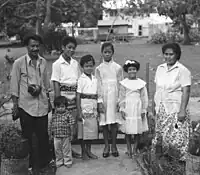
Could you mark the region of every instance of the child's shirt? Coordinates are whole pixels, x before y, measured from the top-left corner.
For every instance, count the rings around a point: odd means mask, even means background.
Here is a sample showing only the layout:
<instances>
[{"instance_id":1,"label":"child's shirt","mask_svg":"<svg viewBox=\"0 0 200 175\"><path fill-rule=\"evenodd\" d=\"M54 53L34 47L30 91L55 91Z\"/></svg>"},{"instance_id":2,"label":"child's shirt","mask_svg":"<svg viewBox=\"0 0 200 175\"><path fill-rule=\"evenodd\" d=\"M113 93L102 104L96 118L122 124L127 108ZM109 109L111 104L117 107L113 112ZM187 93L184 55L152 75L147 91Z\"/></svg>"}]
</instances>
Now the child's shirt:
<instances>
[{"instance_id":1,"label":"child's shirt","mask_svg":"<svg viewBox=\"0 0 200 175\"><path fill-rule=\"evenodd\" d=\"M53 114L51 124L51 131L54 137L69 137L71 136L71 132L70 127L74 125L75 124L75 120L74 118L69 111L65 111L67 112L60 114L56 112Z\"/></svg>"},{"instance_id":2,"label":"child's shirt","mask_svg":"<svg viewBox=\"0 0 200 175\"><path fill-rule=\"evenodd\" d=\"M96 77L92 75L90 79L85 73L83 73L78 80L77 91L79 94L80 92L81 102L81 108L83 113L92 113L96 112L97 108L97 100L98 98L100 102L101 100L101 96L98 96L98 88L97 81Z\"/></svg>"}]
</instances>

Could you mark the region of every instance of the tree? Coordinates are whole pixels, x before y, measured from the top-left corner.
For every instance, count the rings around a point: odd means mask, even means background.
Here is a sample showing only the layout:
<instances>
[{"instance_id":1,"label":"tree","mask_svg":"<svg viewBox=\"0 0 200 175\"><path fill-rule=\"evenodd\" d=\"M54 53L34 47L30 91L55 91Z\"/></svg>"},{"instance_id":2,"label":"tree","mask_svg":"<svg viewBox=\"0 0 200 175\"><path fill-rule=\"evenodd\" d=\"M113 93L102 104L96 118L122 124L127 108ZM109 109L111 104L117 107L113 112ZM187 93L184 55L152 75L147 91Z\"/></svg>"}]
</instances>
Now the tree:
<instances>
[{"instance_id":1,"label":"tree","mask_svg":"<svg viewBox=\"0 0 200 175\"><path fill-rule=\"evenodd\" d=\"M191 15L194 17L196 17L200 15L200 1L198 0L158 0L158 5L157 10L158 8L158 13L161 15L169 16L176 24L180 24L183 29L184 38L183 43L184 44L190 44L190 35L189 37L190 26L188 22L187 21L187 15Z\"/></svg>"}]
</instances>

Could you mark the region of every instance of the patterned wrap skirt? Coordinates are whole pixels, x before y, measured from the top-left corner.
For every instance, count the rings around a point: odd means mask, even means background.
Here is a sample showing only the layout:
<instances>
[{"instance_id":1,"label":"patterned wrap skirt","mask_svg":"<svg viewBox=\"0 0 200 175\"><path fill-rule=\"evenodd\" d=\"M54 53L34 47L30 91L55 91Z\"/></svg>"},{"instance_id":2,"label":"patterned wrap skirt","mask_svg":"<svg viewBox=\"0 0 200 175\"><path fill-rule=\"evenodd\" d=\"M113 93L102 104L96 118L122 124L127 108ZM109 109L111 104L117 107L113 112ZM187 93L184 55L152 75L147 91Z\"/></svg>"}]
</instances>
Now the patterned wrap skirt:
<instances>
[{"instance_id":1,"label":"patterned wrap skirt","mask_svg":"<svg viewBox=\"0 0 200 175\"><path fill-rule=\"evenodd\" d=\"M159 109L156 116L156 120L155 137L152 142L152 151L155 151L158 141L162 140L162 150L167 153L171 150L175 150L175 152L179 154L178 158L183 161L185 160L187 155L189 143L190 123L189 112L187 111L186 119L184 123L178 122L178 121L177 115L178 117L178 112L173 111L173 110L167 113L165 107L165 105L161 102L159 106Z\"/></svg>"},{"instance_id":2,"label":"patterned wrap skirt","mask_svg":"<svg viewBox=\"0 0 200 175\"><path fill-rule=\"evenodd\" d=\"M82 107L84 106L87 107L88 110L84 110L82 109L84 119L82 120L84 121L78 121L78 139L89 140L99 139L98 138L98 129L97 112L96 106L97 100L97 95L93 95L81 94L81 101L82 99L84 104ZM86 102L88 101L89 103Z\"/></svg>"}]
</instances>

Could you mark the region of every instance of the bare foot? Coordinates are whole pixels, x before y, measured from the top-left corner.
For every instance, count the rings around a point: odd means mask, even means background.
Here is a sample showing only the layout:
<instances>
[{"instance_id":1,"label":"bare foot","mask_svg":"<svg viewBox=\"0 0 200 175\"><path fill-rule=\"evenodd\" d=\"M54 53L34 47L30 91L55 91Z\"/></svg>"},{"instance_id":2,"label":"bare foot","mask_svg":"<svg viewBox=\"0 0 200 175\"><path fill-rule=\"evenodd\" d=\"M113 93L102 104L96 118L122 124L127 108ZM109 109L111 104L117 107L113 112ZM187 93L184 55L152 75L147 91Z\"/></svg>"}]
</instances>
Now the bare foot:
<instances>
[{"instance_id":1,"label":"bare foot","mask_svg":"<svg viewBox=\"0 0 200 175\"><path fill-rule=\"evenodd\" d=\"M91 151L88 151L87 154L89 158L94 159L98 159L98 156L94 155Z\"/></svg>"},{"instance_id":2,"label":"bare foot","mask_svg":"<svg viewBox=\"0 0 200 175\"><path fill-rule=\"evenodd\" d=\"M82 153L82 160L89 160L90 159L87 154L86 152L84 153Z\"/></svg>"}]
</instances>

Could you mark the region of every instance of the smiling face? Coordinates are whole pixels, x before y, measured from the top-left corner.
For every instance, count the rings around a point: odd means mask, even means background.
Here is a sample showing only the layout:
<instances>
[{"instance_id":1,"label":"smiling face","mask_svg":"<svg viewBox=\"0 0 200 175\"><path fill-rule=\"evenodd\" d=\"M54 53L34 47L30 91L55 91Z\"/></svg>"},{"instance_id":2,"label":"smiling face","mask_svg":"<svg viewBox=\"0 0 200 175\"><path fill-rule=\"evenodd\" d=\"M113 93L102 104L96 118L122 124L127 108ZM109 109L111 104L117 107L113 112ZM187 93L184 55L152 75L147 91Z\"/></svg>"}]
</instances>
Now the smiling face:
<instances>
[{"instance_id":1,"label":"smiling face","mask_svg":"<svg viewBox=\"0 0 200 175\"><path fill-rule=\"evenodd\" d=\"M128 76L128 78L131 79L136 79L136 76L138 71L136 67L132 66L130 66L130 68L129 66L127 70Z\"/></svg>"},{"instance_id":2,"label":"smiling face","mask_svg":"<svg viewBox=\"0 0 200 175\"><path fill-rule=\"evenodd\" d=\"M39 53L40 43L40 42L36 40L30 39L27 46L28 53L31 59L32 58L37 58Z\"/></svg>"},{"instance_id":3,"label":"smiling face","mask_svg":"<svg viewBox=\"0 0 200 175\"><path fill-rule=\"evenodd\" d=\"M64 49L63 53L66 58L69 58L73 56L75 52L76 46L74 43L70 42L67 44L65 45L67 46L62 46L63 51Z\"/></svg>"},{"instance_id":4,"label":"smiling face","mask_svg":"<svg viewBox=\"0 0 200 175\"><path fill-rule=\"evenodd\" d=\"M102 52L102 54L104 61L108 62L111 61L113 55L113 51L111 46L108 46L104 48Z\"/></svg>"},{"instance_id":5,"label":"smiling face","mask_svg":"<svg viewBox=\"0 0 200 175\"><path fill-rule=\"evenodd\" d=\"M85 62L83 66L83 70L86 75L91 75L94 69L94 65L93 61L88 61L90 62Z\"/></svg>"},{"instance_id":6,"label":"smiling face","mask_svg":"<svg viewBox=\"0 0 200 175\"><path fill-rule=\"evenodd\" d=\"M176 63L177 59L177 54L172 50L174 49L169 48L167 49L166 49L163 55L164 55L165 62L166 62L168 66L172 66Z\"/></svg>"}]
</instances>

